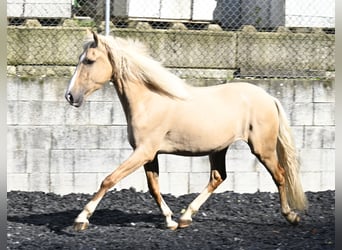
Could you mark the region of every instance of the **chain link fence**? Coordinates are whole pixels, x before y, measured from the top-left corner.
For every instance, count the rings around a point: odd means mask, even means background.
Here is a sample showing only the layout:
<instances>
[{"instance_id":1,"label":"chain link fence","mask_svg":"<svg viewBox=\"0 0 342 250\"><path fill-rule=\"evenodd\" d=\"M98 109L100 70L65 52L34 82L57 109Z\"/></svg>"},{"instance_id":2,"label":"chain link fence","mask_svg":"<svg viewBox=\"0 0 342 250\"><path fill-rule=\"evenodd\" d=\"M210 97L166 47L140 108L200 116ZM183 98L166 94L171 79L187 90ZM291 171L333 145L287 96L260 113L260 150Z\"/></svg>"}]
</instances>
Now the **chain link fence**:
<instances>
[{"instance_id":1,"label":"chain link fence","mask_svg":"<svg viewBox=\"0 0 342 250\"><path fill-rule=\"evenodd\" d=\"M133 37L146 42L151 49L152 55L166 66L172 68L225 69L234 70L234 77L325 77L327 72L334 72L335 16L335 1L330 0L171 0L111 0L109 6L111 34ZM76 60L81 48L79 33L72 31L66 27L89 27L103 33L104 27L106 0L7 0L8 29L16 35L9 35L7 47L10 54L7 59L10 65L73 65L77 62L67 59L71 54ZM59 26L51 33L51 26ZM46 52L47 47L53 48L50 52ZM36 29L34 38L31 30Z\"/></svg>"}]
</instances>

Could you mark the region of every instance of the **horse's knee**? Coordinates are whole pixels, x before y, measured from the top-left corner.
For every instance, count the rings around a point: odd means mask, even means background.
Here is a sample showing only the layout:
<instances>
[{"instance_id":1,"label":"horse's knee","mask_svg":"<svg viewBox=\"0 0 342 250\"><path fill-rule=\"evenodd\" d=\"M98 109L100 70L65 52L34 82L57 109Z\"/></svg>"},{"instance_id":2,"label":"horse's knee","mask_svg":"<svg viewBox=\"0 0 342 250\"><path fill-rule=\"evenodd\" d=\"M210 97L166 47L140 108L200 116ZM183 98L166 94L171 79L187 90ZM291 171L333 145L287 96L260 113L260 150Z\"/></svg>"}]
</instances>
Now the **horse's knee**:
<instances>
[{"instance_id":1,"label":"horse's knee","mask_svg":"<svg viewBox=\"0 0 342 250\"><path fill-rule=\"evenodd\" d=\"M217 170L213 170L215 171L212 171L212 180L220 184L221 183L225 180L227 176L225 172L223 172L219 173L221 172Z\"/></svg>"},{"instance_id":2,"label":"horse's knee","mask_svg":"<svg viewBox=\"0 0 342 250\"><path fill-rule=\"evenodd\" d=\"M109 189L115 184L112 178L110 177L112 176L108 176L102 181L101 185L101 189L107 189L105 190Z\"/></svg>"},{"instance_id":3,"label":"horse's knee","mask_svg":"<svg viewBox=\"0 0 342 250\"><path fill-rule=\"evenodd\" d=\"M217 170L213 170L211 174L209 186L210 190L209 191L211 192L215 190L226 178L226 173L221 173Z\"/></svg>"}]
</instances>

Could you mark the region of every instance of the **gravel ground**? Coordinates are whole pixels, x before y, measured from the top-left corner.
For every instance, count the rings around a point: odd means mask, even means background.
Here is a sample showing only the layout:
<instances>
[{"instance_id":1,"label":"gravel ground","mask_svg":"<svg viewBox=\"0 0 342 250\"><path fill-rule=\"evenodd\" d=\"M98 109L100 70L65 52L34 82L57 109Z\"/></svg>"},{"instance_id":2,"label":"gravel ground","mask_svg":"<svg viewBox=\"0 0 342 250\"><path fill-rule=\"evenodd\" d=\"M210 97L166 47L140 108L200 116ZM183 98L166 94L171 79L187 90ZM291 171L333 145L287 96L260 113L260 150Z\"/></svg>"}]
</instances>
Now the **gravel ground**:
<instances>
[{"instance_id":1,"label":"gravel ground","mask_svg":"<svg viewBox=\"0 0 342 250\"><path fill-rule=\"evenodd\" d=\"M335 191L313 192L307 193L310 206L298 226L292 226L281 216L277 193L260 192L253 194L240 194L229 192L214 194L201 208L190 227L173 231L164 229L163 219L154 201L149 193L143 193L131 189L109 192L101 202L91 219L89 229L83 232L75 232L72 228L72 222L92 195L84 194L71 194L63 196L50 193L13 191L7 193L7 223L7 249L179 249L312 249L335 249ZM197 194L189 194L178 197L170 195L164 195L165 200L174 212L175 218L179 218L181 210L187 206Z\"/></svg>"}]
</instances>

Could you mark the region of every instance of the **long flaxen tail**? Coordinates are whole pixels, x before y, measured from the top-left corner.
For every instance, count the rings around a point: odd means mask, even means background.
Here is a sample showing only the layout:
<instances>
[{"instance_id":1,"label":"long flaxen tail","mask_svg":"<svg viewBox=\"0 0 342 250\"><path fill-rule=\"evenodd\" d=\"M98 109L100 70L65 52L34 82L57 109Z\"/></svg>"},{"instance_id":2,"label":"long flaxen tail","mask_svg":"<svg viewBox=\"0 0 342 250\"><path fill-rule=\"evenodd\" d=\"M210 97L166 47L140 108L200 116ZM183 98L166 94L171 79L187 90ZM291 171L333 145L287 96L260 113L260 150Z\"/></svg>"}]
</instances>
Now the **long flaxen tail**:
<instances>
[{"instance_id":1,"label":"long flaxen tail","mask_svg":"<svg viewBox=\"0 0 342 250\"><path fill-rule=\"evenodd\" d=\"M299 163L297 153L294 142L289 123L286 117L286 115L280 102L275 98L275 102L278 109L279 119L279 131L277 145L277 152L279 164L284 168L285 172L285 187L289 205L292 209L303 210L307 208L308 203L304 192L302 186L299 170Z\"/></svg>"}]
</instances>

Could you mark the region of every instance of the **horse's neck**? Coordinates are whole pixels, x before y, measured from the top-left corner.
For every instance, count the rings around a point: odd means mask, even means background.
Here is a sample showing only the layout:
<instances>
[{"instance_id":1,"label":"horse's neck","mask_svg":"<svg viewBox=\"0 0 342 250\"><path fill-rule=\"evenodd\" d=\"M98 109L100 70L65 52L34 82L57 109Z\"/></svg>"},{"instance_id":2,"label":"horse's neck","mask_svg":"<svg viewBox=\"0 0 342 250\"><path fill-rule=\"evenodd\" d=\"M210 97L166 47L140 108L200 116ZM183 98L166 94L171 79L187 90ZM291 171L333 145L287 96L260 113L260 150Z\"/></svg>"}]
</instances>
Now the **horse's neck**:
<instances>
[{"instance_id":1,"label":"horse's neck","mask_svg":"<svg viewBox=\"0 0 342 250\"><path fill-rule=\"evenodd\" d=\"M117 82L113 84L115 87L120 100L124 111L126 116L127 122L131 121L132 117L141 107L150 97L151 99L153 94L146 86L146 85L139 83L127 83L129 82L121 83Z\"/></svg>"}]
</instances>

